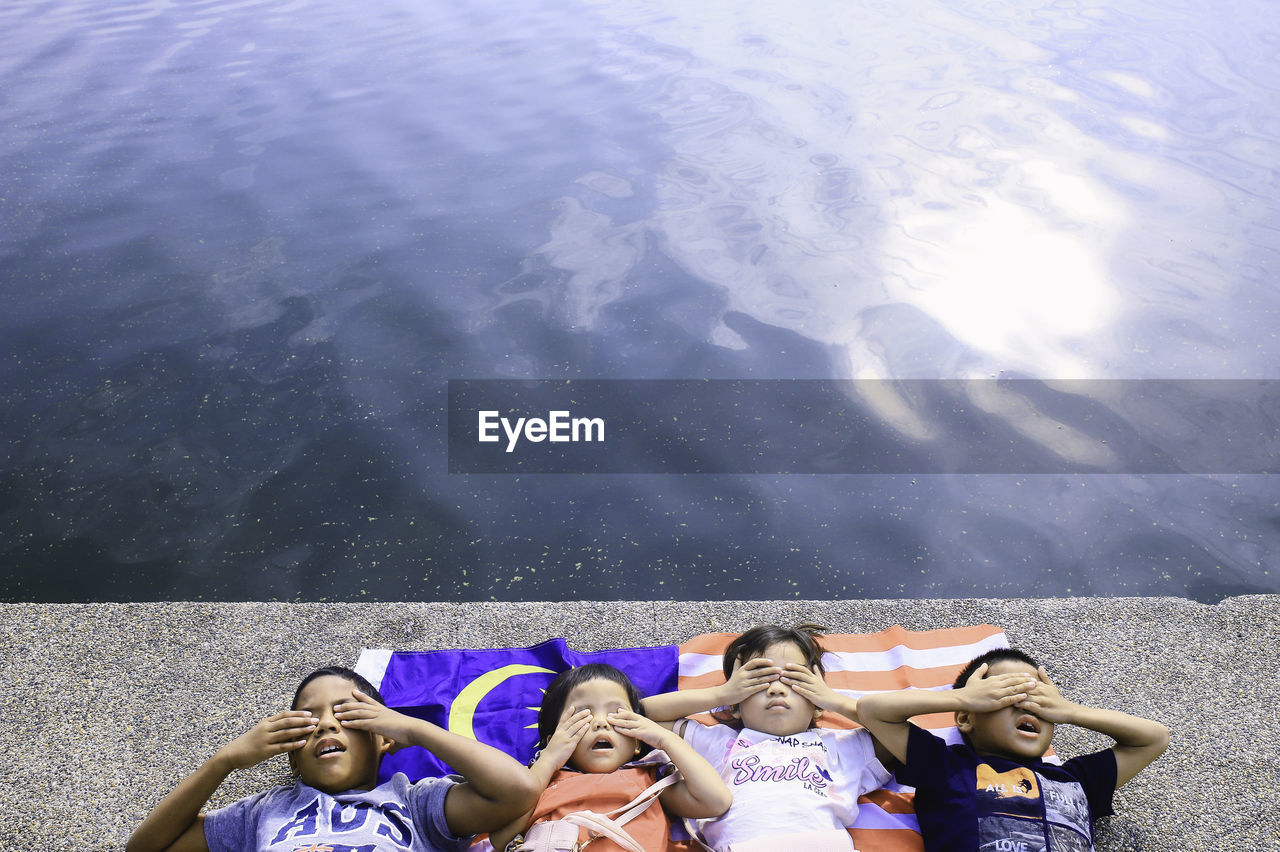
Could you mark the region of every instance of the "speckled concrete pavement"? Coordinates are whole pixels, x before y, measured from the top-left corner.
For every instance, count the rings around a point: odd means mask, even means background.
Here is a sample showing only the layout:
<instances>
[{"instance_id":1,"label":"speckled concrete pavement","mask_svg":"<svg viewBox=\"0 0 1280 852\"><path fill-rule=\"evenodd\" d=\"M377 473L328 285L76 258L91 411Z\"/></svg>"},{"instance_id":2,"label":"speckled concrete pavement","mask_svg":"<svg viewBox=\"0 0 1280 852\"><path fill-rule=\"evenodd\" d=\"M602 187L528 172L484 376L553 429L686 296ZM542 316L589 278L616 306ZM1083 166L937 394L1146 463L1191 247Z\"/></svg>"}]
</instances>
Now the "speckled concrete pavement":
<instances>
[{"instance_id":1,"label":"speckled concrete pavement","mask_svg":"<svg viewBox=\"0 0 1280 852\"><path fill-rule=\"evenodd\" d=\"M815 620L841 632L869 632L897 622L915 630L986 622L1004 627L1015 644L1044 660L1069 698L1163 720L1174 732L1167 754L1117 794L1118 815L1100 822L1098 850L1280 850L1280 812L1274 806L1280 775L1275 745L1280 739L1280 596L1248 596L1210 606L1179 599L1099 599L785 602L578 602L531 604L382 604L186 603L66 605L0 604L0 635L4 657L0 745L7 757L0 772L0 850L117 850L151 805L226 740L287 703L299 678L320 664L354 664L361 646L413 649L517 646L561 635L583 650L677 642L699 632L744 629L756 623ZM228 778L212 802L220 805L284 779L284 762L278 759ZM1066 757L1106 742L1095 734L1063 726L1054 747Z\"/></svg>"}]
</instances>

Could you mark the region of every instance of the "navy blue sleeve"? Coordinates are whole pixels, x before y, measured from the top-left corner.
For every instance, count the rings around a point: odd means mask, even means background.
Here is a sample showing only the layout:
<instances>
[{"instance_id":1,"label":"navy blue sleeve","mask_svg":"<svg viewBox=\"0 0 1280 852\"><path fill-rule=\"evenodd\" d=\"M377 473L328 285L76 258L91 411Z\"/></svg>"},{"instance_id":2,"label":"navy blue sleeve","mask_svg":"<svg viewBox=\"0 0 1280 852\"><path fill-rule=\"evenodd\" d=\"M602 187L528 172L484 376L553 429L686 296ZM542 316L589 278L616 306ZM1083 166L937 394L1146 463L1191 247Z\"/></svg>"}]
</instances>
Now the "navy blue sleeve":
<instances>
[{"instance_id":1,"label":"navy blue sleeve","mask_svg":"<svg viewBox=\"0 0 1280 852\"><path fill-rule=\"evenodd\" d=\"M932 784L945 783L949 773L941 770L954 760L946 742L912 723L908 723L909 730L906 763L895 772L899 783L914 787L928 787Z\"/></svg>"},{"instance_id":2,"label":"navy blue sleeve","mask_svg":"<svg viewBox=\"0 0 1280 852\"><path fill-rule=\"evenodd\" d=\"M1063 764L1063 768L1072 773L1080 782L1085 792L1094 818L1110 815L1114 813L1112 800L1117 784L1117 767L1114 750L1110 749L1074 758Z\"/></svg>"}]
</instances>

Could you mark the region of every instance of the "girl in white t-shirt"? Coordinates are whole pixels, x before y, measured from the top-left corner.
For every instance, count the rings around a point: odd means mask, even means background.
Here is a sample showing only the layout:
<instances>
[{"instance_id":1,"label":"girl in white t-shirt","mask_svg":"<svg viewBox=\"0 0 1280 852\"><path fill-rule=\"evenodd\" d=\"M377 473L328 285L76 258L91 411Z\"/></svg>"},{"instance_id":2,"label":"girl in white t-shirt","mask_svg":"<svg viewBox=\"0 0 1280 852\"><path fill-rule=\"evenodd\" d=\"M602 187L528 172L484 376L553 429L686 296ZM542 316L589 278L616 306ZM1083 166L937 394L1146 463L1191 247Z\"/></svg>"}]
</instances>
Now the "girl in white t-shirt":
<instances>
[{"instance_id":1,"label":"girl in white t-shirt","mask_svg":"<svg viewBox=\"0 0 1280 852\"><path fill-rule=\"evenodd\" d=\"M864 730L841 730L813 727L822 711L832 711L856 721L857 700L835 692L825 682L818 637L825 629L804 623L792 629L769 624L756 627L734 640L725 651L723 666L726 682L721 686L669 693L644 700L645 713L657 721L677 720L672 727L720 772L733 794L733 805L722 817L698 823L705 842L719 852L753 852L757 850L804 849L808 852L850 852L855 849L847 828L856 821L858 796L882 786L892 777L876 757L874 739ZM720 724L707 726L683 717L717 708Z\"/></svg>"}]
</instances>

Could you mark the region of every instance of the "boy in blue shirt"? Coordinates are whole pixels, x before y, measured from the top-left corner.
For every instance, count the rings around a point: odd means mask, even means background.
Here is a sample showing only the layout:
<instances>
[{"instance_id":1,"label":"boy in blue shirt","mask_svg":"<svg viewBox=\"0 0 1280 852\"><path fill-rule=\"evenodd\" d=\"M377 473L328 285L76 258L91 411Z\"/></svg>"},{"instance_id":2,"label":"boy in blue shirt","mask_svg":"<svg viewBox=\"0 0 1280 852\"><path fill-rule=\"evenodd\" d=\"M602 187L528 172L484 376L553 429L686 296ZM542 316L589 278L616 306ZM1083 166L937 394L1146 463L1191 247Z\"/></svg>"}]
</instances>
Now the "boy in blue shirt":
<instances>
[{"instance_id":1,"label":"boy in blue shirt","mask_svg":"<svg viewBox=\"0 0 1280 852\"><path fill-rule=\"evenodd\" d=\"M1163 753L1170 733L1163 724L1114 711L1086 707L1064 699L1049 679L1046 670L1027 655L1014 649L995 649L976 658L963 669L950 691L911 690L863 696L858 705L859 720L905 766L897 772L899 782L916 787L915 806L926 852L968 852L996 849L1024 852L1085 852L1092 849L1092 819L1112 813L1112 793ZM1057 724L1071 723L1110 736L1117 742L1112 748L1072 759L1060 766L1042 761ZM953 711L965 743L952 745L907 721L915 715Z\"/></svg>"},{"instance_id":2,"label":"boy in blue shirt","mask_svg":"<svg viewBox=\"0 0 1280 852\"><path fill-rule=\"evenodd\" d=\"M355 671L336 667L315 671L299 684L291 709L271 716L225 745L159 803L129 839L126 852L241 852L291 852L301 849L335 852L438 852L468 848L472 835L501 827L533 806L540 790L530 770L496 749L387 708L377 690ZM208 813L200 813L212 793L233 770L248 768L277 754L288 754L297 783L252 796ZM399 772L382 785L377 784L378 763L394 744L423 746L456 769L463 779L427 778L412 784Z\"/></svg>"}]
</instances>

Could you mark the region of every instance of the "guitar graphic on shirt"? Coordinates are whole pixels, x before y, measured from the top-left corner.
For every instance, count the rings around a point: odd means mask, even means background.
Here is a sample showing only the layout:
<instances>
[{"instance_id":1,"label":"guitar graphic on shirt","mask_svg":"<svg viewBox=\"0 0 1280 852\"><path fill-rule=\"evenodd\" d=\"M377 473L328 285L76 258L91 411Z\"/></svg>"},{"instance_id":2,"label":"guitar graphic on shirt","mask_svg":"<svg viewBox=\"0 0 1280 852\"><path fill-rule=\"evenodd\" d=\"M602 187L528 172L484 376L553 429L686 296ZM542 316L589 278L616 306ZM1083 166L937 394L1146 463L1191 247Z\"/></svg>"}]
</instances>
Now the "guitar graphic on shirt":
<instances>
[{"instance_id":1,"label":"guitar graphic on shirt","mask_svg":"<svg viewBox=\"0 0 1280 852\"><path fill-rule=\"evenodd\" d=\"M1016 798L1038 799L1041 795L1035 772L1024 767L1017 767L1002 773L996 771L987 764L979 764L976 768L976 791L1000 798Z\"/></svg>"}]
</instances>

